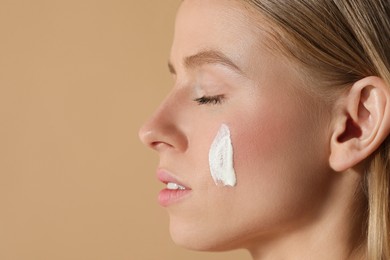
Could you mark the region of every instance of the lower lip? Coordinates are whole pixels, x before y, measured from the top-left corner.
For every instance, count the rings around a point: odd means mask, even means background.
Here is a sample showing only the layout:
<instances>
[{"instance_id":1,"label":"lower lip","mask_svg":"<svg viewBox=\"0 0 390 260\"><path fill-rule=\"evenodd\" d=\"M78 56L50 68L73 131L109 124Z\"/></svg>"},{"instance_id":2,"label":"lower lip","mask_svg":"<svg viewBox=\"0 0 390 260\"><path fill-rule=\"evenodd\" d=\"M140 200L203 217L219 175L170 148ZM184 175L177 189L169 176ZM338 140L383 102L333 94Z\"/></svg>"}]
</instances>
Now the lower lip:
<instances>
[{"instance_id":1,"label":"lower lip","mask_svg":"<svg viewBox=\"0 0 390 260\"><path fill-rule=\"evenodd\" d=\"M158 201L161 206L166 207L172 204L177 203L181 201L190 194L191 190L174 190L165 189L161 190L158 196Z\"/></svg>"}]
</instances>

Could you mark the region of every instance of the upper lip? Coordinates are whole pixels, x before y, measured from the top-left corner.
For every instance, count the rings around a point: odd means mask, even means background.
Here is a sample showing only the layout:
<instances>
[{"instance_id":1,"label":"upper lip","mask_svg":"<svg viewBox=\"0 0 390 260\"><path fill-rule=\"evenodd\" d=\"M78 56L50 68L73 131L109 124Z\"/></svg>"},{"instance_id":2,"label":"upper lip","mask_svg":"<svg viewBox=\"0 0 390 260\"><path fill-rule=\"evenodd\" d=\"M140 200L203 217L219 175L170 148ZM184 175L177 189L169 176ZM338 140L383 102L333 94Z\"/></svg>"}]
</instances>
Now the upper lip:
<instances>
[{"instance_id":1,"label":"upper lip","mask_svg":"<svg viewBox=\"0 0 390 260\"><path fill-rule=\"evenodd\" d=\"M185 184L177 179L178 178L174 176L169 172L163 169L158 169L157 172L157 178L162 182L166 184L169 183L175 183L181 186L186 187L184 188L190 190L190 188Z\"/></svg>"}]
</instances>

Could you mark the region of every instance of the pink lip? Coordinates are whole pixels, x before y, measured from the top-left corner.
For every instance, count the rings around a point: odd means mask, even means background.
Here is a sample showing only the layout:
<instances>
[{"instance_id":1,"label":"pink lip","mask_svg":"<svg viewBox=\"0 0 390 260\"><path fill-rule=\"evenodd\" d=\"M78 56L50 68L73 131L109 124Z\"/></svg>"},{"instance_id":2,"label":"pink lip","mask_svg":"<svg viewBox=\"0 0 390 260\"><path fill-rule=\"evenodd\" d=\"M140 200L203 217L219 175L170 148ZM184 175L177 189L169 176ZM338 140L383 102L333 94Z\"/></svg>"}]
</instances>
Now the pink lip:
<instances>
[{"instance_id":1,"label":"pink lip","mask_svg":"<svg viewBox=\"0 0 390 260\"><path fill-rule=\"evenodd\" d=\"M186 188L185 190L173 190L165 189L161 190L158 196L158 201L161 206L166 207L170 205L178 202L181 201L191 193L191 189L190 188L179 181L169 173L165 170L159 169L157 172L157 177L162 183L166 184L171 182L174 183L178 184Z\"/></svg>"}]
</instances>

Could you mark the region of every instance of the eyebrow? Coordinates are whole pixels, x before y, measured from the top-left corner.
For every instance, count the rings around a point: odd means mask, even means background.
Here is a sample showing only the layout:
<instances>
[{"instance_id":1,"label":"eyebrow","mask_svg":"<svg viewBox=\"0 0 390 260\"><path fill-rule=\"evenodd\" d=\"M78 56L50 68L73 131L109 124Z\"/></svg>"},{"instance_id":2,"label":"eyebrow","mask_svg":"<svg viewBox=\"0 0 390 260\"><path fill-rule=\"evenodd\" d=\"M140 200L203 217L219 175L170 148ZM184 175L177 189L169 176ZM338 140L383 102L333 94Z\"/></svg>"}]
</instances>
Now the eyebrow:
<instances>
[{"instance_id":1,"label":"eyebrow","mask_svg":"<svg viewBox=\"0 0 390 260\"><path fill-rule=\"evenodd\" d=\"M193 69L197 67L199 67L206 64L220 64L230 68L241 74L243 74L242 70L228 57L223 53L219 51L213 50L209 50L205 51L202 51L194 55L186 57L184 60L184 64L187 69ZM176 74L176 70L171 62L168 62L168 66L169 70L172 74Z\"/></svg>"}]
</instances>

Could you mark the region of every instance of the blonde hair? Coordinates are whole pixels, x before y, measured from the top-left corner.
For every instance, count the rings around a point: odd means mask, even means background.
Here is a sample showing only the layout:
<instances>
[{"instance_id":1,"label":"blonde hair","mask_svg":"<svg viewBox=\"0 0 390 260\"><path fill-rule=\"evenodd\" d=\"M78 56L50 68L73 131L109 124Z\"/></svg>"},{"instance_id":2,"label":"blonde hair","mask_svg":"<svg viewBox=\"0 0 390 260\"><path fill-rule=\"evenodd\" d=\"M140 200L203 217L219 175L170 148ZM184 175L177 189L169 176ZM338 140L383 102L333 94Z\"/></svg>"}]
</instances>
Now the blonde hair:
<instances>
[{"instance_id":1,"label":"blonde hair","mask_svg":"<svg viewBox=\"0 0 390 260\"><path fill-rule=\"evenodd\" d=\"M377 76L381 78L390 86L390 0L246 0L269 24L268 29L279 51L299 62L311 77L327 86L327 91L334 91L346 86L350 86L355 82L367 76ZM369 159L369 166L367 170L365 184L367 191L368 208L366 229L367 239L366 249L368 260L390 259L389 187L390 183L390 142L388 137L378 150Z\"/></svg>"}]
</instances>

